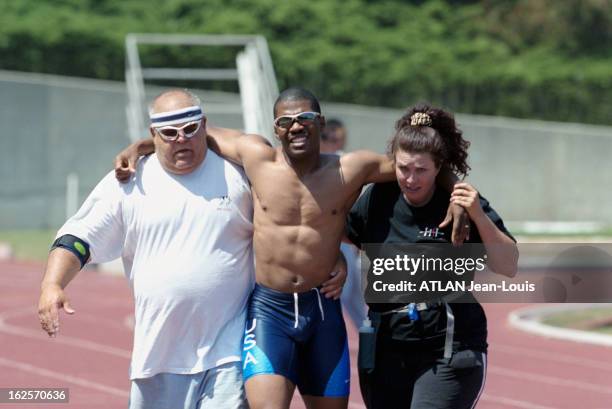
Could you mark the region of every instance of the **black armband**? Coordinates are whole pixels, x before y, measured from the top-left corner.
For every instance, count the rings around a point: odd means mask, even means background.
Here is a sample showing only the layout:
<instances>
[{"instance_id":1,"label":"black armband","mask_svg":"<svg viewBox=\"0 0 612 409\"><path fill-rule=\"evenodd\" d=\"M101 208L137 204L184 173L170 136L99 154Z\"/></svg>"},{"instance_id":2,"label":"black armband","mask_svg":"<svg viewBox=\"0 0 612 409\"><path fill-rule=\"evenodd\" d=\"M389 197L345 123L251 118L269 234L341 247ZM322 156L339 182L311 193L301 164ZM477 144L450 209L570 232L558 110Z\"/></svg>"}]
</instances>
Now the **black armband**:
<instances>
[{"instance_id":1,"label":"black armband","mask_svg":"<svg viewBox=\"0 0 612 409\"><path fill-rule=\"evenodd\" d=\"M90 258L90 253L89 246L86 242L75 236L67 234L56 239L53 243L51 247L51 251L54 249L59 247L67 250L74 254L79 260L81 264L81 269L85 265Z\"/></svg>"}]
</instances>

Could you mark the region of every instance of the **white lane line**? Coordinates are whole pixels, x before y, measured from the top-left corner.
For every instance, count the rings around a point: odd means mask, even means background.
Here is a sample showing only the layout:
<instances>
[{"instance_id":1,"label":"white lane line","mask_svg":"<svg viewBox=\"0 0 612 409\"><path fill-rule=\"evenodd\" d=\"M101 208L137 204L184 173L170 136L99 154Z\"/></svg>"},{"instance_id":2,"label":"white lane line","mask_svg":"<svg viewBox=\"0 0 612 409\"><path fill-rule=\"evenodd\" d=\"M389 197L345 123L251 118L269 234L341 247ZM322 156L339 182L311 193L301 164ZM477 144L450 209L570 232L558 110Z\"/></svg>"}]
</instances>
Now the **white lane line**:
<instances>
[{"instance_id":1,"label":"white lane line","mask_svg":"<svg viewBox=\"0 0 612 409\"><path fill-rule=\"evenodd\" d=\"M41 330L32 330L4 323L5 318L17 316L26 312L31 312L33 307L22 307L20 308L3 312L0 316L0 332L4 333L42 341L48 343L53 343L67 345L97 352L100 352L123 358L131 359L131 351L119 348L112 347L91 341L79 338L62 335L61 333L55 338L50 338Z\"/></svg>"},{"instance_id":2,"label":"white lane line","mask_svg":"<svg viewBox=\"0 0 612 409\"><path fill-rule=\"evenodd\" d=\"M8 325L0 321L0 331L7 334L14 335L46 342L72 346L96 352L100 352L119 357L130 359L131 357L131 352L124 349L111 347L106 345L74 337L69 337L61 334L54 338L50 338L44 334L42 330L38 331L25 329Z\"/></svg>"},{"instance_id":3,"label":"white lane line","mask_svg":"<svg viewBox=\"0 0 612 409\"><path fill-rule=\"evenodd\" d=\"M114 328L125 330L126 328L125 323L120 323L116 320L113 319L103 318L98 315L80 312L78 312L76 316L79 321L85 321L94 322L99 325L103 323L105 325ZM35 317L37 313L33 307L24 307L22 308L10 310L0 313L0 322L4 322L10 319L21 316L29 316L29 318ZM16 325L6 324L14 327L18 327ZM133 326L128 328L133 330Z\"/></svg>"},{"instance_id":4,"label":"white lane line","mask_svg":"<svg viewBox=\"0 0 612 409\"><path fill-rule=\"evenodd\" d=\"M583 309L588 308L591 304L568 304L532 307L534 306L521 308L511 312L508 316L508 321L511 326L520 330L549 338L553 338L580 343L584 343L608 347L612 347L612 336L601 333L557 327L546 324L540 321L540 318L547 314L555 312L561 312L576 308Z\"/></svg>"},{"instance_id":5,"label":"white lane line","mask_svg":"<svg viewBox=\"0 0 612 409\"><path fill-rule=\"evenodd\" d=\"M15 308L8 310L2 311L0 314L0 320L4 320L15 317L23 315L33 315L37 314L35 306L26 306L24 307Z\"/></svg>"},{"instance_id":6,"label":"white lane line","mask_svg":"<svg viewBox=\"0 0 612 409\"><path fill-rule=\"evenodd\" d=\"M135 319L133 314L128 314L130 315L125 316L123 320L122 319L123 324L124 325L122 325L124 329L127 328L132 332L134 331L135 323Z\"/></svg>"},{"instance_id":7,"label":"white lane line","mask_svg":"<svg viewBox=\"0 0 612 409\"><path fill-rule=\"evenodd\" d=\"M558 409L553 407L536 404L531 402L514 399L505 397L491 395L484 393L481 398L482 400L502 404L509 406L524 409Z\"/></svg>"},{"instance_id":8,"label":"white lane line","mask_svg":"<svg viewBox=\"0 0 612 409\"><path fill-rule=\"evenodd\" d=\"M58 372L49 370L31 365L22 362L6 359L0 357L0 366L3 366L35 374L39 376L47 377L91 389L106 393L123 398L129 398L129 392L125 390L105 385L97 382L89 381Z\"/></svg>"},{"instance_id":9,"label":"white lane line","mask_svg":"<svg viewBox=\"0 0 612 409\"><path fill-rule=\"evenodd\" d=\"M555 386L559 386L568 387L606 394L612 395L612 387L604 385L595 384L574 380L565 379L544 375L494 366L489 366L488 371L495 374L519 379L525 381L531 381L543 383Z\"/></svg>"},{"instance_id":10,"label":"white lane line","mask_svg":"<svg viewBox=\"0 0 612 409\"><path fill-rule=\"evenodd\" d=\"M586 367L592 369L598 369L608 371L612 371L612 366L609 362L578 358L580 357L565 354L561 355L557 353L553 353L535 349L492 343L490 346L490 352L499 352L521 356L545 360L561 363L566 363Z\"/></svg>"}]
</instances>

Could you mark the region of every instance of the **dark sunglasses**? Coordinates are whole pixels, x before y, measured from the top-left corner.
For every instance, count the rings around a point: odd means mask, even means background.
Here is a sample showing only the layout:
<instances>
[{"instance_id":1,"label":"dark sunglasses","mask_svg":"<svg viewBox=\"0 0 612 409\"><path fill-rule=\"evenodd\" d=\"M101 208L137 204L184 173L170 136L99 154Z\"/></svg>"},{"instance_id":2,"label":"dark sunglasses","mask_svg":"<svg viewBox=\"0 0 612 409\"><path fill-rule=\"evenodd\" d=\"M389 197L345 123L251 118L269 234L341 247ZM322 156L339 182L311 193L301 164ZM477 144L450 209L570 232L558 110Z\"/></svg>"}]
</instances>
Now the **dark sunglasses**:
<instances>
[{"instance_id":1,"label":"dark sunglasses","mask_svg":"<svg viewBox=\"0 0 612 409\"><path fill-rule=\"evenodd\" d=\"M277 127L287 129L291 127L294 121L297 121L300 125L304 126L308 126L313 124L316 118L320 117L320 113L314 112L303 112L293 115L286 115L277 117L274 121L274 125Z\"/></svg>"}]
</instances>

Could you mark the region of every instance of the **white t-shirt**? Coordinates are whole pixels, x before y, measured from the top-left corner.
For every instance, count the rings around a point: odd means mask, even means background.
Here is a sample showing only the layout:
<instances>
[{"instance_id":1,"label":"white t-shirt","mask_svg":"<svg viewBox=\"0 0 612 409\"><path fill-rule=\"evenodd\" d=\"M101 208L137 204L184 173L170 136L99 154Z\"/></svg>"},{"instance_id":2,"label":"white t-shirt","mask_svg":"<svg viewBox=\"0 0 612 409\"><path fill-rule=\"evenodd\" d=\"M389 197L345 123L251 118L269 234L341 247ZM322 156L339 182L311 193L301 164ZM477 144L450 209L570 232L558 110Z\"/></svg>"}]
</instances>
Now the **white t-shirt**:
<instances>
[{"instance_id":1,"label":"white t-shirt","mask_svg":"<svg viewBox=\"0 0 612 409\"><path fill-rule=\"evenodd\" d=\"M135 307L134 345L130 370L130 379L150 377L162 372L181 374L197 373L228 362L240 360L241 344L245 321L246 303L254 282L254 268L252 246L253 225L252 221L253 207L249 183L241 170L208 150L203 164L187 175L175 175L163 170L155 154L141 160L134 180L126 184L119 183L111 171L96 187L79 210L58 232L58 237L65 234L74 235L89 243L93 263L105 262L121 256L134 295Z\"/></svg>"}]
</instances>

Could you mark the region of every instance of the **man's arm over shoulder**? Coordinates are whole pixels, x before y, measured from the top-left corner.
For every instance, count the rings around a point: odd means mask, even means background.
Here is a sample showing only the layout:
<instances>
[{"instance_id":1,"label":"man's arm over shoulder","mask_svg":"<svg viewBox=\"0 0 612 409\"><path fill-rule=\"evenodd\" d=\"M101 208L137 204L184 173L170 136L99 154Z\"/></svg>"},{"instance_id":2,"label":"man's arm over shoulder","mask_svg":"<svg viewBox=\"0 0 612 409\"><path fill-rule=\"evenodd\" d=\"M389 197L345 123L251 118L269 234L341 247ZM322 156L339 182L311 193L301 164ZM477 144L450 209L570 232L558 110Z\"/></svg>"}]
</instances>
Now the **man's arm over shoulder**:
<instances>
[{"instance_id":1,"label":"man's arm over shoulder","mask_svg":"<svg viewBox=\"0 0 612 409\"><path fill-rule=\"evenodd\" d=\"M152 138L149 137L138 140L127 147L116 156L114 166L115 176L119 181L126 182L130 180L135 173L139 157L148 155L155 152L155 147Z\"/></svg>"},{"instance_id":2,"label":"man's arm over shoulder","mask_svg":"<svg viewBox=\"0 0 612 409\"><path fill-rule=\"evenodd\" d=\"M395 180L395 173L392 160L388 156L365 150L353 151L342 156L340 160L343 173L347 182L356 182L360 185L371 183L384 182Z\"/></svg>"},{"instance_id":3,"label":"man's arm over shoulder","mask_svg":"<svg viewBox=\"0 0 612 409\"><path fill-rule=\"evenodd\" d=\"M207 139L208 147L221 156L239 165L244 166L244 162L261 155L272 154L274 150L269 141L262 136L254 134L245 134L237 130L210 126L207 129Z\"/></svg>"}]
</instances>

